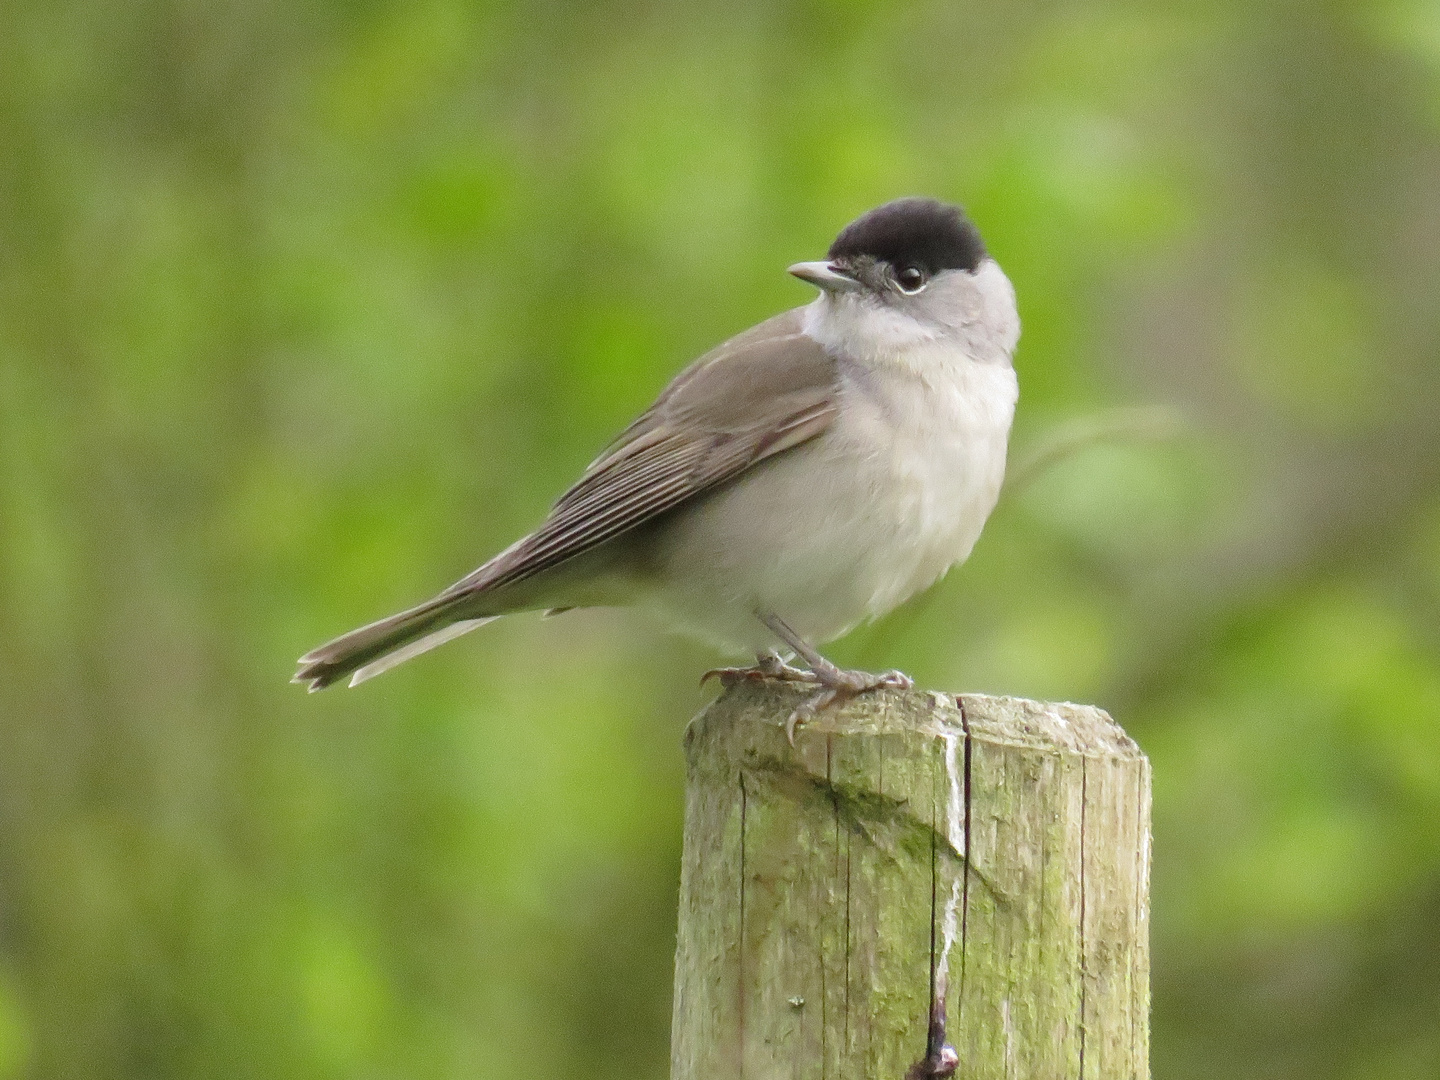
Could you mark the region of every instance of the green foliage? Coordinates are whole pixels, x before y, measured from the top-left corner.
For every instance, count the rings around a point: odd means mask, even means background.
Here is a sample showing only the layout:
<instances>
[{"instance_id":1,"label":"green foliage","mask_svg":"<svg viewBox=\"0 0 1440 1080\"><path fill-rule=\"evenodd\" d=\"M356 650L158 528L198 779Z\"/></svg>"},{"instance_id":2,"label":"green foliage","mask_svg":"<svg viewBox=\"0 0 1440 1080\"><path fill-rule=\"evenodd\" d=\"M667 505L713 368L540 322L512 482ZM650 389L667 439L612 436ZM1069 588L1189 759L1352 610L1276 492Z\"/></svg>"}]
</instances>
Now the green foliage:
<instances>
[{"instance_id":1,"label":"green foliage","mask_svg":"<svg viewBox=\"0 0 1440 1080\"><path fill-rule=\"evenodd\" d=\"M1440 411L1440 243L1440 26L1432 2L1017 5L863 0L782 4L206 3L17 0L0 11L0 1077L490 1077L580 1067L591 1077L664 1077L680 819L680 727L706 697L694 679L718 658L613 611L504 621L359 690L307 697L286 683L294 656L330 635L431 593L513 539L683 362L731 332L809 296L782 268L821 252L843 222L884 198L918 191L964 201L1017 285L1024 322L1018 447L1034 446L1060 423L1119 403L1169 403L1191 418L1187 437L1082 448L1002 504L970 563L923 599L834 647L837 660L910 670L925 686L1096 701L1122 719L1155 762L1155 1073L1167 1077L1430 1078L1440 1067Z\"/></svg>"}]
</instances>

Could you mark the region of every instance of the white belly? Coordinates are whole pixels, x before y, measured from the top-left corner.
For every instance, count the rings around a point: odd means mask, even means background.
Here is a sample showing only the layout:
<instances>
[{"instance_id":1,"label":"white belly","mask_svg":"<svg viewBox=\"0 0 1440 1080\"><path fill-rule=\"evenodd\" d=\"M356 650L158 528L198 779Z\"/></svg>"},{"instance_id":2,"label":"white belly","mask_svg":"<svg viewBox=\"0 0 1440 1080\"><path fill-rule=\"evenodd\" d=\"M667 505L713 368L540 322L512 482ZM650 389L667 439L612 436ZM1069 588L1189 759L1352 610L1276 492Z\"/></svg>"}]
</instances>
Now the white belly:
<instances>
[{"instance_id":1,"label":"white belly","mask_svg":"<svg viewBox=\"0 0 1440 1080\"><path fill-rule=\"evenodd\" d=\"M683 629L735 650L769 648L775 641L752 614L758 609L772 611L814 644L831 640L861 622L884 614L967 558L998 496L1004 474L1006 445L1017 392L1015 375L1010 365L959 360L920 376L909 372L854 373L844 382L844 404L831 428L814 440L758 467L738 482L679 514L657 535L651 564L657 573L649 604Z\"/></svg>"}]
</instances>

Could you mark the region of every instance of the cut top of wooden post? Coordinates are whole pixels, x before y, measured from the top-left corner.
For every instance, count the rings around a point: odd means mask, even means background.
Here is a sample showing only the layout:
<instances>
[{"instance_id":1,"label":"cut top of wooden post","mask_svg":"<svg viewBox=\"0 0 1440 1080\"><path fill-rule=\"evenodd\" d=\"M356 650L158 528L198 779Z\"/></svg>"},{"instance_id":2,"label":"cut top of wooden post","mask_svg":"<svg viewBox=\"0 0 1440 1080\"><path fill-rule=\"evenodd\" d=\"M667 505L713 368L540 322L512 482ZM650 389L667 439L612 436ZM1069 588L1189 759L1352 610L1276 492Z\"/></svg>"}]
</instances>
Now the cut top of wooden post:
<instances>
[{"instance_id":1,"label":"cut top of wooden post","mask_svg":"<svg viewBox=\"0 0 1440 1080\"><path fill-rule=\"evenodd\" d=\"M802 726L791 749L782 725L805 691L770 683L738 685L700 713L687 732L688 783L672 1048L672 1078L920 1078L958 1073L966 1077L1148 1077L1148 941L1149 767L1138 747L1103 711L1085 706L919 691L869 693Z\"/></svg>"}]
</instances>

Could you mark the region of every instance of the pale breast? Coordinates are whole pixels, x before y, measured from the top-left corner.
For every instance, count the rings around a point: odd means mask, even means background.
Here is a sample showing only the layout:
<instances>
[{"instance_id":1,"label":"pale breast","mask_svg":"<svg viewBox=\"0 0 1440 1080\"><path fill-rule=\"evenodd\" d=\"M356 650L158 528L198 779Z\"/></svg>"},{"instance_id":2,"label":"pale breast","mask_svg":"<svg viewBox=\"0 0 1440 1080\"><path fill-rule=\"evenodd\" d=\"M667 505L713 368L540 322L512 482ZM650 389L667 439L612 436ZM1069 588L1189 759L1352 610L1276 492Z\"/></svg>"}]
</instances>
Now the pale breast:
<instances>
[{"instance_id":1,"label":"pale breast","mask_svg":"<svg viewBox=\"0 0 1440 1080\"><path fill-rule=\"evenodd\" d=\"M1016 397L1015 375L1010 366L962 361L933 366L924 377L867 373L854 380L854 408L847 410L844 435L862 458L866 447L873 448L858 471L867 474L876 539L865 617L878 617L929 585L970 553L997 498L1003 480L1007 440ZM879 454L872 450L878 445L888 448Z\"/></svg>"},{"instance_id":2,"label":"pale breast","mask_svg":"<svg viewBox=\"0 0 1440 1080\"><path fill-rule=\"evenodd\" d=\"M737 648L758 648L770 643L752 613L757 608L774 611L816 644L833 639L863 620L880 616L928 585L969 554L996 499L1004 472L1005 446L1016 396L1014 371L1008 366L961 360L934 367L924 380L910 372L842 371L844 403L835 424L819 438L758 467L738 482L675 515L656 536L653 565L658 572L652 605L684 628Z\"/></svg>"}]
</instances>

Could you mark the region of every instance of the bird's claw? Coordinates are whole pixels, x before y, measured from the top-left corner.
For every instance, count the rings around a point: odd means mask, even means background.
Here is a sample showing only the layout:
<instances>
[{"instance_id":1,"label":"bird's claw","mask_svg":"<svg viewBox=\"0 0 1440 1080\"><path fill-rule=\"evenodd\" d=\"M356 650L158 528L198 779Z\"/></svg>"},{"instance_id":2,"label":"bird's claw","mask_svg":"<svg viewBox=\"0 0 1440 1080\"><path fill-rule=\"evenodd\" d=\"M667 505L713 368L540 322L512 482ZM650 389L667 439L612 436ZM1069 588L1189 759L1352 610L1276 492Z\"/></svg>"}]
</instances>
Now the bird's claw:
<instances>
[{"instance_id":1,"label":"bird's claw","mask_svg":"<svg viewBox=\"0 0 1440 1080\"><path fill-rule=\"evenodd\" d=\"M801 723L811 718L834 702L840 695L840 690L833 686L822 690L808 698L789 714L785 723L786 740L793 749L795 745L795 729Z\"/></svg>"},{"instance_id":2,"label":"bird's claw","mask_svg":"<svg viewBox=\"0 0 1440 1080\"><path fill-rule=\"evenodd\" d=\"M741 681L762 681L766 676L755 667L717 667L705 671L700 678L701 687L712 678L718 679L724 689L728 689Z\"/></svg>"},{"instance_id":3,"label":"bird's claw","mask_svg":"<svg viewBox=\"0 0 1440 1080\"><path fill-rule=\"evenodd\" d=\"M912 678L900 671L892 669L881 674L875 683L866 689L883 688L909 690L915 686Z\"/></svg>"},{"instance_id":4,"label":"bird's claw","mask_svg":"<svg viewBox=\"0 0 1440 1080\"><path fill-rule=\"evenodd\" d=\"M773 650L759 653L752 667L721 667L707 670L700 679L701 686L714 676L726 690L746 680L756 682L771 680L814 684L819 688L790 713L784 725L787 741L794 748L796 727L838 701L843 701L874 689L911 689L914 683L908 675L893 669L877 675L861 671L841 669L805 644L776 618L766 622L782 639L793 645L810 666L808 670L792 666Z\"/></svg>"},{"instance_id":5,"label":"bird's claw","mask_svg":"<svg viewBox=\"0 0 1440 1080\"><path fill-rule=\"evenodd\" d=\"M789 746L795 747L795 728L838 701L843 701L874 689L912 689L914 684L912 678L897 670L891 670L878 675L857 671L837 669L835 671L811 676L816 681L822 683L822 689L801 703L785 720L785 733Z\"/></svg>"},{"instance_id":6,"label":"bird's claw","mask_svg":"<svg viewBox=\"0 0 1440 1080\"><path fill-rule=\"evenodd\" d=\"M700 680L702 686L712 677L718 678L722 686L727 689L741 682L748 681L756 682L768 680L795 682L817 682L816 677L810 672L787 664L775 653L767 653L758 657L755 665L747 667L722 667L710 669L703 674Z\"/></svg>"}]
</instances>

